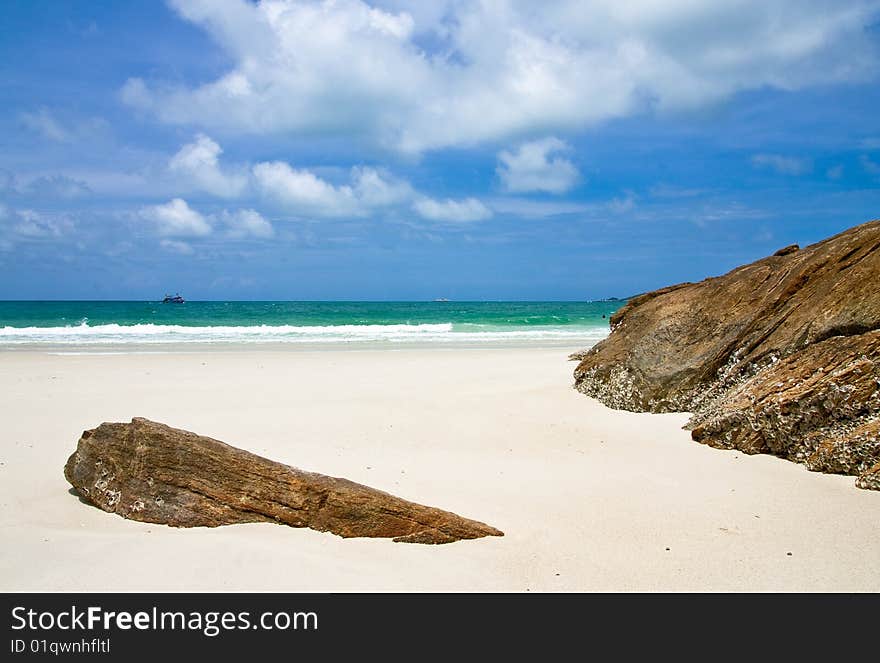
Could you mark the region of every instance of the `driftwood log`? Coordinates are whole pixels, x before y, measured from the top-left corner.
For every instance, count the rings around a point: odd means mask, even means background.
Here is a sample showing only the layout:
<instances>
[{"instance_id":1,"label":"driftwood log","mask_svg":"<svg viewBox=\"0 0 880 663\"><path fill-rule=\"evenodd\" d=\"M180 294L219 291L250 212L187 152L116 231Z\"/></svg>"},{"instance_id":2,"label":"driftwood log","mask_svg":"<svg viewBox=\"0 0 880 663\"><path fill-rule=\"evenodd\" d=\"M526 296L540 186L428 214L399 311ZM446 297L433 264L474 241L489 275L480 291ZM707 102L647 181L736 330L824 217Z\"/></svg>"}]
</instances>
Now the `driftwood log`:
<instances>
[{"instance_id":1,"label":"driftwood log","mask_svg":"<svg viewBox=\"0 0 880 663\"><path fill-rule=\"evenodd\" d=\"M222 442L141 418L135 418L129 423L104 423L94 429L85 431L65 467L65 477L86 500L102 509L132 520L182 527L213 526L253 522L273 522L331 532L343 537L387 537L399 542L438 544L487 536L504 536L500 530L446 511L417 504L347 480L309 472L274 462Z\"/></svg>"}]
</instances>

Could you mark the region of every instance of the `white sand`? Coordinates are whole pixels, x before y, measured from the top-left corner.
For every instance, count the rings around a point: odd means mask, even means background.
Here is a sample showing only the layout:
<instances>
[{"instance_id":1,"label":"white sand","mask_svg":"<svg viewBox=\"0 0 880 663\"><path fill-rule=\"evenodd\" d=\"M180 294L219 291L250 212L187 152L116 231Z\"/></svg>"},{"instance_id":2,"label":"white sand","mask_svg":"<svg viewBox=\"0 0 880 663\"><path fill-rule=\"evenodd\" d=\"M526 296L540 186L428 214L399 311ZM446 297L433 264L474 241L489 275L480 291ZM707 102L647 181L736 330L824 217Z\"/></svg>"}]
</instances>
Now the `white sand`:
<instances>
[{"instance_id":1,"label":"white sand","mask_svg":"<svg viewBox=\"0 0 880 663\"><path fill-rule=\"evenodd\" d=\"M609 410L571 389L572 362L560 349L529 349L358 351L251 351L140 355L56 356L35 352L0 352L0 590L27 590L520 591L696 591L709 590L880 591L880 493L855 489L852 477L822 475L771 457L719 451L694 443L681 428L687 415L644 415ZM61 471L82 430L106 421L125 421L140 415L204 434L301 468L343 477L492 524L507 536L436 546L397 544L387 540L342 539L331 534L266 524L183 530L132 522L85 505L72 495Z\"/></svg>"}]
</instances>

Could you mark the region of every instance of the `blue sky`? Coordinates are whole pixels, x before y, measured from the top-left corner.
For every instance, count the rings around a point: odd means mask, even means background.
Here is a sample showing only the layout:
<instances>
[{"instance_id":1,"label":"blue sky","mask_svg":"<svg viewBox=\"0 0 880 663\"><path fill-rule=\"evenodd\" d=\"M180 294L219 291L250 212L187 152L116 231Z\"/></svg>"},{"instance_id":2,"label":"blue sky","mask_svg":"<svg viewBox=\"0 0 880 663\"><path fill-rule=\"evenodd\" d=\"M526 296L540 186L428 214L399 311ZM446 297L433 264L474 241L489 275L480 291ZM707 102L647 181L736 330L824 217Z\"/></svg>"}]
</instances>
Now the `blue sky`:
<instances>
[{"instance_id":1,"label":"blue sky","mask_svg":"<svg viewBox=\"0 0 880 663\"><path fill-rule=\"evenodd\" d=\"M671 283L716 275L794 242L805 245L880 215L880 2L797 0L478 2L223 0L97 2L9 0L0 11L0 299L153 299L170 289L198 299L584 299L629 295Z\"/></svg>"}]
</instances>

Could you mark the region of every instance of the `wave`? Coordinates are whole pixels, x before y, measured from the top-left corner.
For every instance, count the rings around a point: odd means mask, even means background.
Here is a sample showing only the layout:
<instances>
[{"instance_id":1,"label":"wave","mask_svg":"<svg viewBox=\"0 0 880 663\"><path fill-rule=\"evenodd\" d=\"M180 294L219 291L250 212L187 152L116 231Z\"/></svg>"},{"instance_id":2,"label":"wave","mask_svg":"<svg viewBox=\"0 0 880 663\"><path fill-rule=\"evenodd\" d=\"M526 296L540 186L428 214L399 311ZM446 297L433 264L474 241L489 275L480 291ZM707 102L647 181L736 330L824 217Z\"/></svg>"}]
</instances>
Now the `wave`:
<instances>
[{"instance_id":1,"label":"wave","mask_svg":"<svg viewBox=\"0 0 880 663\"><path fill-rule=\"evenodd\" d=\"M0 330L0 336L28 336L37 334L51 336L92 336L112 334L129 336L142 335L152 336L166 334L177 334L203 336L226 335L273 335L334 333L351 334L395 333L400 332L414 333L451 331L453 323L409 325L405 324L381 325L338 325L316 326L274 325L230 326L197 326L142 324L120 325L115 323L92 326L82 323L76 326L44 327L5 327Z\"/></svg>"},{"instance_id":2,"label":"wave","mask_svg":"<svg viewBox=\"0 0 880 663\"><path fill-rule=\"evenodd\" d=\"M143 324L123 325L114 323L91 326L85 321L76 326L38 327L0 327L0 345L43 344L78 345L123 344L236 343L347 343L370 342L483 342L502 341L561 340L597 341L607 335L607 327L557 327L500 329L496 327L482 329L480 325L468 324L457 327L451 322L432 324L386 324L304 326L290 325L211 326L194 326Z\"/></svg>"}]
</instances>

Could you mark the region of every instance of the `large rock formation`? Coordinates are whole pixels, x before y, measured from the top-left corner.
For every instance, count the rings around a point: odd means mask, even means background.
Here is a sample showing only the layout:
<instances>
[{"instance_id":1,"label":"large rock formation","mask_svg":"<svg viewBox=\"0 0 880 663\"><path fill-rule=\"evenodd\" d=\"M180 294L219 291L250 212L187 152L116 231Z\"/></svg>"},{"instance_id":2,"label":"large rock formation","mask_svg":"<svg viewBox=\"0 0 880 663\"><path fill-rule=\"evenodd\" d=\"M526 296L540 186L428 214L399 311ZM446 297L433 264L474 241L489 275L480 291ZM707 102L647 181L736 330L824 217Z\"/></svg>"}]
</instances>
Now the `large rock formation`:
<instances>
[{"instance_id":1,"label":"large rock formation","mask_svg":"<svg viewBox=\"0 0 880 663\"><path fill-rule=\"evenodd\" d=\"M858 475L857 486L880 490L880 239L880 221L871 221L804 249L791 245L766 258L702 282L676 285L635 297L611 317L610 337L580 355L574 381L578 390L618 409L659 412L684 411L695 413L688 425L695 440L721 448L736 448L748 453L770 453L806 464L811 470Z\"/></svg>"},{"instance_id":2,"label":"large rock formation","mask_svg":"<svg viewBox=\"0 0 880 663\"><path fill-rule=\"evenodd\" d=\"M85 499L104 510L135 520L183 527L208 526L267 521L331 532L343 537L389 537L399 542L444 543L487 536L503 536L502 532L483 523L463 518L453 513L409 502L384 492L343 479L303 471L261 457L210 438L137 417L129 423L103 423L95 429L85 431L65 467L65 477Z\"/></svg>"}]
</instances>

